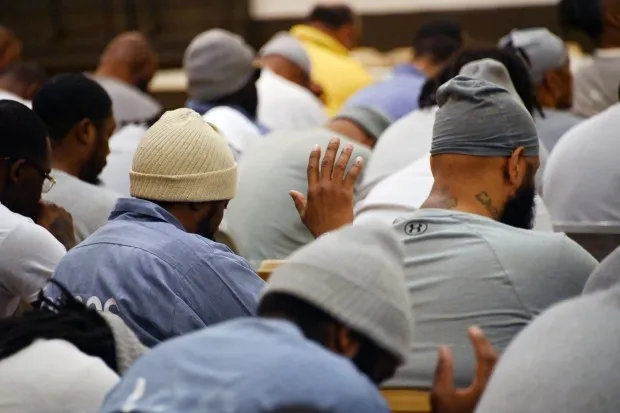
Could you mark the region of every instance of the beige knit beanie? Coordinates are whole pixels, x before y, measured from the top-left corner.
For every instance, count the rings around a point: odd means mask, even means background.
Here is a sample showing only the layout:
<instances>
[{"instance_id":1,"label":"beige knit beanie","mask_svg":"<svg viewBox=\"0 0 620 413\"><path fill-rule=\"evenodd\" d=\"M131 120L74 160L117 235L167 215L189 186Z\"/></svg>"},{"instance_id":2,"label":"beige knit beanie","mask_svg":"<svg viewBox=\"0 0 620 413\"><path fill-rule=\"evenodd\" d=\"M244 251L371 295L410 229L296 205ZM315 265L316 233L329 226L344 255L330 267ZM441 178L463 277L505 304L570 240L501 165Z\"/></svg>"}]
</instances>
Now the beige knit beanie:
<instances>
[{"instance_id":1,"label":"beige knit beanie","mask_svg":"<svg viewBox=\"0 0 620 413\"><path fill-rule=\"evenodd\" d=\"M235 196L237 176L237 166L226 139L221 135L197 113L189 109L179 109L167 112L146 132L137 149L130 174L130 196L152 200L175 202L205 202L231 199Z\"/></svg>"}]
</instances>

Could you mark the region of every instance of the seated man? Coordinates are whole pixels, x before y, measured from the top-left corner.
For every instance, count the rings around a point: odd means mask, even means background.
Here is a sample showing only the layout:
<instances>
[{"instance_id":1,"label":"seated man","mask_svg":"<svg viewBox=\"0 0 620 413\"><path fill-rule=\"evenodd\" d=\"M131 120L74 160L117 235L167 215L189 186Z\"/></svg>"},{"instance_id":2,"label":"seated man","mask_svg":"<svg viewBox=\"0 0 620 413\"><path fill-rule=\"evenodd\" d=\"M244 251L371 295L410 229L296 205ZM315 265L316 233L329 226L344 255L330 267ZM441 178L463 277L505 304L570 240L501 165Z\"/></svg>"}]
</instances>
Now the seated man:
<instances>
[{"instance_id":1,"label":"seated man","mask_svg":"<svg viewBox=\"0 0 620 413\"><path fill-rule=\"evenodd\" d=\"M109 150L108 141L115 129L115 122L112 113L112 104L109 96L99 84L81 74L66 74L57 76L48 81L34 99L32 108L46 126L52 145L52 173L57 181L53 191L44 195L45 199L53 202L67 209L73 217L76 239L78 243L84 240L107 222L110 213L115 205L118 195L97 185L99 175L105 165Z\"/></svg>"},{"instance_id":2,"label":"seated man","mask_svg":"<svg viewBox=\"0 0 620 413\"><path fill-rule=\"evenodd\" d=\"M295 251L313 240L312 234L304 227L291 204L289 193L292 189L304 193L307 189L306 171L308 150L316 145L325 148L333 137L338 137L353 149L354 159L360 158L367 160L378 137L389 126L389 120L380 113L368 107L348 108L327 123L324 127L312 128L304 130L276 132L269 135L252 149L240 162L238 196L231 202L226 214L226 233L231 237L242 256L251 261L261 261L267 259L283 259Z\"/></svg>"},{"instance_id":3,"label":"seated man","mask_svg":"<svg viewBox=\"0 0 620 413\"><path fill-rule=\"evenodd\" d=\"M620 170L615 148L620 147L617 131L620 126L620 102L601 113L583 122L567 132L561 139L551 155L544 176L543 197L555 222L573 224L577 223L594 224L604 221L615 223L620 222L620 194L613 189Z\"/></svg>"},{"instance_id":4,"label":"seated man","mask_svg":"<svg viewBox=\"0 0 620 413\"><path fill-rule=\"evenodd\" d=\"M258 93L258 120L272 130L289 130L323 125L327 120L327 115L323 102L314 94L320 94L320 89L311 80L311 63L308 56L301 43L296 39L286 32L279 32L258 52L258 63L262 68L261 76L257 83Z\"/></svg>"},{"instance_id":5,"label":"seated man","mask_svg":"<svg viewBox=\"0 0 620 413\"><path fill-rule=\"evenodd\" d=\"M30 109L19 103L7 100L0 100L0 182L0 318L10 317L15 314L18 310L37 302L40 290L51 276L58 262L75 243L71 218L69 214L61 208L51 204L41 203L41 193L49 191L53 187L54 179L50 174L51 167L49 143L44 125Z\"/></svg>"},{"instance_id":6,"label":"seated man","mask_svg":"<svg viewBox=\"0 0 620 413\"><path fill-rule=\"evenodd\" d=\"M0 99L5 99L17 101L31 108L33 99L43 85L46 79L46 73L40 66L35 63L19 62L12 65L0 72Z\"/></svg>"},{"instance_id":7,"label":"seated man","mask_svg":"<svg viewBox=\"0 0 620 413\"><path fill-rule=\"evenodd\" d=\"M165 113L148 131L142 140L135 155L130 180L132 198L119 199L107 225L70 252L58 266L53 276L87 304L101 310L117 313L147 346L153 346L164 340L229 319L254 314L259 293L264 284L245 261L231 253L229 249L212 241L229 200L234 198L237 174L235 161L224 139L196 113L187 108Z\"/></svg>"},{"instance_id":8,"label":"seated man","mask_svg":"<svg viewBox=\"0 0 620 413\"><path fill-rule=\"evenodd\" d=\"M418 101L420 92L427 79L433 78L439 75L463 47L464 35L461 29L457 24L446 21L430 21L422 25L416 33L413 43L414 56L411 62L397 65L391 77L383 81L368 86L355 94L346 102L344 106L360 106L372 104L380 109L394 121L419 108Z\"/></svg>"},{"instance_id":9,"label":"seated man","mask_svg":"<svg viewBox=\"0 0 620 413\"><path fill-rule=\"evenodd\" d=\"M127 409L147 413L159 411L191 412L268 413L303 407L314 412L349 413L385 413L389 411L376 386L392 376L407 355L412 333L411 307L404 282L402 249L396 237L387 229L350 226L322 238L298 251L273 273L258 306L258 317L233 320L162 344L138 361L107 398L100 412L119 413ZM136 388L144 389L136 399Z\"/></svg>"},{"instance_id":10,"label":"seated man","mask_svg":"<svg viewBox=\"0 0 620 413\"><path fill-rule=\"evenodd\" d=\"M500 40L500 47L511 48L518 50L527 58L539 103L544 110L540 113L536 114L535 119L539 137L548 152L551 152L564 133L585 119L570 112L573 102L573 82L568 51L562 39L553 34L547 28L532 28L523 30L515 30Z\"/></svg>"},{"instance_id":11,"label":"seated man","mask_svg":"<svg viewBox=\"0 0 620 413\"><path fill-rule=\"evenodd\" d=\"M260 135L267 130L257 122L258 98L256 83L260 76L260 71L254 64L255 54L253 49L239 36L221 29L213 29L202 33L195 37L185 51L184 60L184 69L187 75L189 100L187 106L202 115L210 123L216 126L228 141L230 146L237 158L241 157L245 148L260 141Z\"/></svg>"},{"instance_id":12,"label":"seated man","mask_svg":"<svg viewBox=\"0 0 620 413\"><path fill-rule=\"evenodd\" d=\"M375 186L365 198L356 204L356 222L362 222L379 220L391 225L400 216L419 209L430 193L434 182L430 161L431 157L430 153L384 179ZM500 62L490 59L484 59L469 63L462 67L460 73L492 82L509 90L516 99L521 99L511 80L510 74ZM540 196L536 195L536 214L534 228L538 230L553 231L553 226L549 214ZM420 131L415 138L421 142L428 140L429 150L433 132L433 126L429 123L417 125ZM528 89L520 84L518 89L521 94L526 94ZM527 77L528 75L524 66L520 65L523 70L522 74ZM518 75L513 68L513 77L518 80ZM435 119L436 112L432 112L432 119ZM524 86L530 86L529 82ZM426 130L422 130L424 126Z\"/></svg>"},{"instance_id":13,"label":"seated man","mask_svg":"<svg viewBox=\"0 0 620 413\"><path fill-rule=\"evenodd\" d=\"M535 191L534 175L540 163L538 156L539 144L533 119L523 105L506 89L493 83L460 75L440 87L437 96L439 108L436 118L431 151L431 165L434 181L430 195L418 211L402 217L393 227L405 246L406 279L411 296L416 331L407 364L386 386L428 389L431 385L437 347L442 344L451 346L456 360L454 378L457 385L466 384L474 371L474 360L467 356L468 346L462 333L470 324L482 328L498 351L503 351L517 334L545 309L558 302L580 294L589 275L597 264L596 260L564 234L531 231ZM303 221L316 237L351 220L351 194L340 195L340 199L314 196L326 183L315 183L314 171L318 166L319 150L311 153L309 199L297 203Z\"/></svg>"},{"instance_id":14,"label":"seated man","mask_svg":"<svg viewBox=\"0 0 620 413\"><path fill-rule=\"evenodd\" d=\"M152 97L148 93L149 84L157 71L158 63L156 54L146 37L138 32L126 32L117 36L109 43L101 56L99 64L93 77L108 93L113 103L113 111L116 124L119 129L129 124L140 124L154 122L163 110L160 104Z\"/></svg>"}]
</instances>

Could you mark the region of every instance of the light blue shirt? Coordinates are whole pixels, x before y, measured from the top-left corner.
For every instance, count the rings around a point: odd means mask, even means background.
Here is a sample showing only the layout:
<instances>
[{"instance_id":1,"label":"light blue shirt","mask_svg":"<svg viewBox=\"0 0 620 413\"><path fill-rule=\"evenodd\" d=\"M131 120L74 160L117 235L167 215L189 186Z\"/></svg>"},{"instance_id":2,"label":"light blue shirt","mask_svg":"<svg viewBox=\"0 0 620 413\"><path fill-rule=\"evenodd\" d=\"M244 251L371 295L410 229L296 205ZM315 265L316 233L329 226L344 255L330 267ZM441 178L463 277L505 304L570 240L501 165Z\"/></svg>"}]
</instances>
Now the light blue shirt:
<instances>
[{"instance_id":1,"label":"light blue shirt","mask_svg":"<svg viewBox=\"0 0 620 413\"><path fill-rule=\"evenodd\" d=\"M248 318L230 321L165 343L155 348L136 362L104 401L101 413L139 412L144 413L167 412L200 413L206 412L237 413L270 413L286 408L302 408L319 413L388 413L389 409L377 388L348 360L305 338L295 325L286 321L257 318Z\"/></svg>"},{"instance_id":2,"label":"light blue shirt","mask_svg":"<svg viewBox=\"0 0 620 413\"><path fill-rule=\"evenodd\" d=\"M370 106L379 110L394 121L419 108L418 100L421 90L427 79L423 73L410 63L404 63L396 66L391 77L387 79L373 84L364 88L355 94L345 103L345 107L360 106Z\"/></svg>"},{"instance_id":3,"label":"light blue shirt","mask_svg":"<svg viewBox=\"0 0 620 413\"><path fill-rule=\"evenodd\" d=\"M195 234L186 232L179 221L164 209L151 202L133 198L122 198L117 203L108 223L68 253L56 267L54 277L90 307L118 314L146 346L151 347L164 340L233 318L253 315L264 283L243 259L232 253L227 247ZM57 292L57 288L49 285L48 289L53 298Z\"/></svg>"}]
</instances>

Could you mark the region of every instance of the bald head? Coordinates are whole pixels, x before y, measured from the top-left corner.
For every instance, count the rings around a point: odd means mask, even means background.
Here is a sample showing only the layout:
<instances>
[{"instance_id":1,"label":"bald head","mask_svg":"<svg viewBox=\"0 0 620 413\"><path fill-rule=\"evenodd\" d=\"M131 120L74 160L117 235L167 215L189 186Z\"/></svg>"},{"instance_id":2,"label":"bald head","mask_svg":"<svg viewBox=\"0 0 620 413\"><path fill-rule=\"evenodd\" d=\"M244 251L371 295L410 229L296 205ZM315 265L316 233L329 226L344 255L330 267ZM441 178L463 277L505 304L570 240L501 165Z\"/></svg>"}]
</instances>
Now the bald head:
<instances>
[{"instance_id":1,"label":"bald head","mask_svg":"<svg viewBox=\"0 0 620 413\"><path fill-rule=\"evenodd\" d=\"M4 26L0 26L0 71L4 70L8 66L21 60L22 48L22 43L12 30Z\"/></svg>"},{"instance_id":2,"label":"bald head","mask_svg":"<svg viewBox=\"0 0 620 413\"><path fill-rule=\"evenodd\" d=\"M120 34L109 43L101 56L99 66L95 74L101 76L115 78L137 87L145 91L156 72L158 64L156 54L147 38L142 34L138 32L128 32Z\"/></svg>"}]
</instances>

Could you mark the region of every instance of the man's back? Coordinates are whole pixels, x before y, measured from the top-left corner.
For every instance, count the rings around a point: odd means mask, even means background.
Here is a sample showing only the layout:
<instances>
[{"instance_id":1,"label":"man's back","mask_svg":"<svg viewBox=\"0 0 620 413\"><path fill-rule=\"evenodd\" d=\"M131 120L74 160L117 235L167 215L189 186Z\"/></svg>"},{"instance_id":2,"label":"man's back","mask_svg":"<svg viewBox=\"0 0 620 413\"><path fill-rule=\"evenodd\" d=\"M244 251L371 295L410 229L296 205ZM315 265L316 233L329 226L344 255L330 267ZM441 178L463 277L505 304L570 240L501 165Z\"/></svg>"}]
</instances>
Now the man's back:
<instances>
[{"instance_id":1,"label":"man's back","mask_svg":"<svg viewBox=\"0 0 620 413\"><path fill-rule=\"evenodd\" d=\"M418 100L420 92L426 80L426 76L418 69L410 63L403 63L395 67L392 76L384 80L368 86L358 92L354 95L346 102L345 106L361 106L370 105L378 108L394 121L399 119L415 110L419 107Z\"/></svg>"},{"instance_id":2,"label":"man's back","mask_svg":"<svg viewBox=\"0 0 620 413\"><path fill-rule=\"evenodd\" d=\"M327 109L330 116L336 115L348 98L362 88L372 83L373 79L361 63L350 56L348 50L335 39L313 27L302 25L291 28L291 34L302 42L312 62L312 78L323 87L327 100Z\"/></svg>"},{"instance_id":3,"label":"man's back","mask_svg":"<svg viewBox=\"0 0 620 413\"><path fill-rule=\"evenodd\" d=\"M297 132L284 132L271 134L245 154L239 165L239 180L237 188L237 196L230 203L225 215L228 231L236 245L241 256L251 261L261 261L267 259L283 259L299 248L311 242L314 238L301 221L289 193L292 189L307 194L307 175L308 155L317 143L324 151L330 140L339 135L323 127ZM354 145L353 160L360 156L367 160L371 150L340 135L342 146L349 143Z\"/></svg>"},{"instance_id":4,"label":"man's back","mask_svg":"<svg viewBox=\"0 0 620 413\"><path fill-rule=\"evenodd\" d=\"M119 384L108 396L101 411L107 413L131 410L146 413L164 411L193 412L270 413L286 408L303 407L318 412L345 413L377 413L388 412L385 404L377 390L368 379L358 372L351 362L306 339L295 325L285 321L254 318L227 322L166 343L153 350L136 363ZM135 397L137 387L145 389L139 397ZM174 385L169 381L173 377Z\"/></svg>"},{"instance_id":5,"label":"man's back","mask_svg":"<svg viewBox=\"0 0 620 413\"><path fill-rule=\"evenodd\" d=\"M568 132L560 141L550 157L544 176L544 184L543 197L550 211L554 221L595 223L601 221L620 222L620 194L612 189L620 174L620 167L617 156L620 143L616 132L620 126L620 104L616 104L604 112L585 121Z\"/></svg>"},{"instance_id":6,"label":"man's back","mask_svg":"<svg viewBox=\"0 0 620 413\"><path fill-rule=\"evenodd\" d=\"M407 364L387 386L430 388L437 358L437 348L441 345L450 345L454 351L456 385L467 386L474 372L474 356L466 336L467 328L473 325L481 327L497 350L502 352L517 333L542 311L554 303L580 294L587 279L597 263L587 252L562 234L545 233L514 228L481 216L449 210L421 209L393 226L405 243L406 275L412 299L416 330L410 358Z\"/></svg>"},{"instance_id":7,"label":"man's back","mask_svg":"<svg viewBox=\"0 0 620 413\"><path fill-rule=\"evenodd\" d=\"M597 50L593 56L584 60L574 72L573 80L574 84L573 112L580 116L589 117L599 114L618 102L618 89L620 85L620 56L614 48L613 50Z\"/></svg>"},{"instance_id":8,"label":"man's back","mask_svg":"<svg viewBox=\"0 0 620 413\"><path fill-rule=\"evenodd\" d=\"M585 119L574 114L568 111L549 109L544 109L545 118L539 116L535 117L536 126L540 140L544 145L550 154L562 136L572 128L580 123Z\"/></svg>"},{"instance_id":9,"label":"man's back","mask_svg":"<svg viewBox=\"0 0 620 413\"><path fill-rule=\"evenodd\" d=\"M121 199L111 217L111 221L86 241L75 248L59 264L53 277L65 285L89 306L119 314L145 345L152 346L163 340L232 318L254 314L259 292L264 284L242 259L223 246L200 236L187 233L176 219L162 208L150 202L137 199Z\"/></svg>"}]
</instances>

